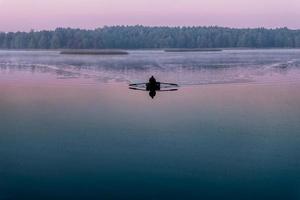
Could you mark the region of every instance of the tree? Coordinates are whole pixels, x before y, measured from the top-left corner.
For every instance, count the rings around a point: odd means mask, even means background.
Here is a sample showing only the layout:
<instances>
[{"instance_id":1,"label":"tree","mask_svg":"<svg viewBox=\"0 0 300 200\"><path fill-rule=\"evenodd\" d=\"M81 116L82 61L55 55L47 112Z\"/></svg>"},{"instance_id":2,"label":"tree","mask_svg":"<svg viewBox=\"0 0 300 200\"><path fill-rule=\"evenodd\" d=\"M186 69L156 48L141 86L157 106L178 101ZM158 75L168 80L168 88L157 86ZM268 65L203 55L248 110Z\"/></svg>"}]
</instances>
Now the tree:
<instances>
[{"instance_id":1,"label":"tree","mask_svg":"<svg viewBox=\"0 0 300 200\"><path fill-rule=\"evenodd\" d=\"M261 28L251 29L237 29L218 27L148 27L139 25L137 26L107 26L93 30L88 30L65 28L58 28L53 31L37 31L9 33L0 33L0 48L14 49L27 48L43 49L76 48L83 49L102 48L125 48L129 49L140 48L206 48L211 47L215 48L238 47L243 47L266 48L273 47L300 47L300 30L291 30L286 28L270 29Z\"/></svg>"}]
</instances>

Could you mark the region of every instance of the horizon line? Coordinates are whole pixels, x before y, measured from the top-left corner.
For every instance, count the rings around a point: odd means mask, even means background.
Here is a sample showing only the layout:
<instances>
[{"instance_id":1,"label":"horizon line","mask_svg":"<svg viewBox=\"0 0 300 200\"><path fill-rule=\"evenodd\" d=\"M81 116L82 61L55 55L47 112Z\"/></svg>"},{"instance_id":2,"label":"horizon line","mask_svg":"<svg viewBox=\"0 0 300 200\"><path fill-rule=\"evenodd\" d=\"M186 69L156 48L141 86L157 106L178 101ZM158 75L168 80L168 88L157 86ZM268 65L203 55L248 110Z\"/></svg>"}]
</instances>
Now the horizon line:
<instances>
[{"instance_id":1,"label":"horizon line","mask_svg":"<svg viewBox=\"0 0 300 200\"><path fill-rule=\"evenodd\" d=\"M285 29L295 31L300 31L300 28L290 28L286 26L280 27L274 27L270 28L261 26L253 27L231 27L227 26L211 25L184 25L180 26L176 25L147 25L138 24L134 25L105 25L93 28L86 28L72 27L68 26L62 27L59 26L55 28L51 29L35 29L33 28L27 31L1 31L0 29L0 33L19 33L17 32L25 33L36 32L51 31L55 31L58 29L66 29L81 30L94 31L98 29L108 28L119 27L137 27L156 28L215 28L234 29L241 29L239 30L248 29L259 29L272 30Z\"/></svg>"}]
</instances>

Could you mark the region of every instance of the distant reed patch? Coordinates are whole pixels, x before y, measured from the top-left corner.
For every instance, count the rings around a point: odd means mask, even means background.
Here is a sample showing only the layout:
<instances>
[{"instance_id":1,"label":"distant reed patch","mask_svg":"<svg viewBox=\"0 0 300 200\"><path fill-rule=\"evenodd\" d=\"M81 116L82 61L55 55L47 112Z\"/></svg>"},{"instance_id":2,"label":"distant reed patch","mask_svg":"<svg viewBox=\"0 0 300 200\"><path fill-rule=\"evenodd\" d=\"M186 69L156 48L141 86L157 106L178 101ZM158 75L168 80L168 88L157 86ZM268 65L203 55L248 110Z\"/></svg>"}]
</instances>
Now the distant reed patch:
<instances>
[{"instance_id":1,"label":"distant reed patch","mask_svg":"<svg viewBox=\"0 0 300 200\"><path fill-rule=\"evenodd\" d=\"M174 48L170 49L166 49L163 51L168 52L211 52L222 51L222 49L214 48Z\"/></svg>"}]
</instances>

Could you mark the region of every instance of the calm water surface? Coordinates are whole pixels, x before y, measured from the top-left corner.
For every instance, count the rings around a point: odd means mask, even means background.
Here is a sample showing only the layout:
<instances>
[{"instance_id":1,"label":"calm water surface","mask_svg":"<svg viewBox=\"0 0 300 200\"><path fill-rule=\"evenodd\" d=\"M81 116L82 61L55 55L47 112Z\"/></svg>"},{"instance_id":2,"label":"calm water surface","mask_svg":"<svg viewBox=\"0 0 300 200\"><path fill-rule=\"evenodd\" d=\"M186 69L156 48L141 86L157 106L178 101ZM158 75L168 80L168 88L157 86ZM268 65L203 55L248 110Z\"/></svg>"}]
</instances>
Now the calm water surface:
<instances>
[{"instance_id":1,"label":"calm water surface","mask_svg":"<svg viewBox=\"0 0 300 200\"><path fill-rule=\"evenodd\" d=\"M0 199L166 199L285 199L300 200L300 50L228 50L221 52L199 53L164 53L160 51L131 51L129 56L79 56L61 55L57 52L48 52L0 51ZM154 99L149 98L147 92L128 90L128 83L144 82L152 74L162 81L180 83L179 91L158 93Z\"/></svg>"}]
</instances>

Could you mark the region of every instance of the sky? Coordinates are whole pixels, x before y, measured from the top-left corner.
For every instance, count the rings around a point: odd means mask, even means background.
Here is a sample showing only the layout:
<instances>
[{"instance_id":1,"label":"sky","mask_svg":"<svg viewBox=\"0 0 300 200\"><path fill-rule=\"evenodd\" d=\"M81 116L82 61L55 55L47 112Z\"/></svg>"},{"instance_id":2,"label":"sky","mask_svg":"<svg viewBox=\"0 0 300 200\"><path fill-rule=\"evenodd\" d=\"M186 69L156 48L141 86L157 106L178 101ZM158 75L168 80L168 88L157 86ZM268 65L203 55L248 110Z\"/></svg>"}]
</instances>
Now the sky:
<instances>
[{"instance_id":1,"label":"sky","mask_svg":"<svg viewBox=\"0 0 300 200\"><path fill-rule=\"evenodd\" d=\"M37 30L52 30L58 27L65 27L93 29L107 25L131 25L166 26L220 26L240 28L267 27L265 28L287 27L293 29L300 29L300 0L198 0L0 0L0 31L28 31L32 29Z\"/></svg>"}]
</instances>

